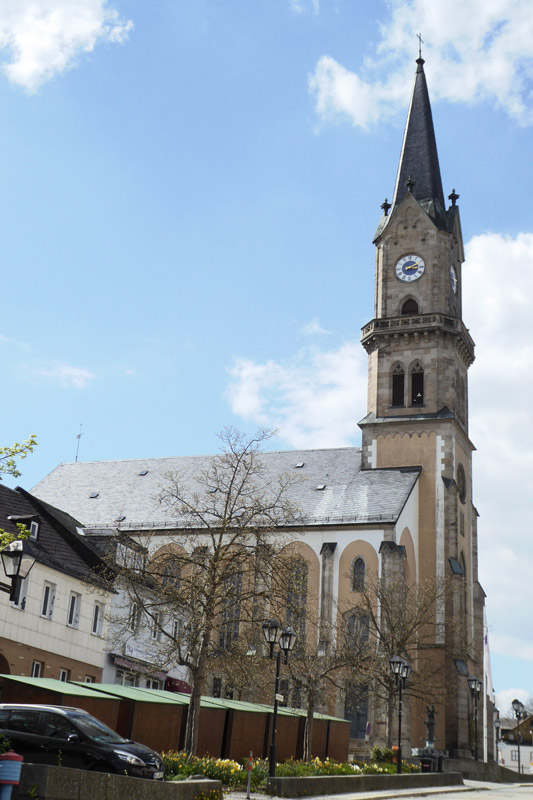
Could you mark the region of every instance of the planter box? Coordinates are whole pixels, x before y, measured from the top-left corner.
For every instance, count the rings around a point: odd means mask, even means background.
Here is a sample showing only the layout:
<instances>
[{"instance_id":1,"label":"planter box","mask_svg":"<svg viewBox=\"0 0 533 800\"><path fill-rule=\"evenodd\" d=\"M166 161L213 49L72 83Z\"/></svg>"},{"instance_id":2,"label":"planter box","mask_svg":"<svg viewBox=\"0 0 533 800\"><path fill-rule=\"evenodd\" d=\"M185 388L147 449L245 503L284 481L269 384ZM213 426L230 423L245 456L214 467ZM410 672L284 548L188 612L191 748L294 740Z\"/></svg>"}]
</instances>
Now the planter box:
<instances>
[{"instance_id":1,"label":"planter box","mask_svg":"<svg viewBox=\"0 0 533 800\"><path fill-rule=\"evenodd\" d=\"M267 790L270 794L281 797L297 797L390 790L394 791L399 790L440 787L463 784L462 774L449 772L425 774L418 773L395 775L326 776L308 777L269 778L267 782Z\"/></svg>"},{"instance_id":2,"label":"planter box","mask_svg":"<svg viewBox=\"0 0 533 800\"><path fill-rule=\"evenodd\" d=\"M219 800L222 800L222 782L207 779L202 780L174 782L154 781L117 775L51 766L28 764L23 764L20 785L13 787L12 800L125 800L193 800L201 794L213 790L217 791Z\"/></svg>"}]
</instances>

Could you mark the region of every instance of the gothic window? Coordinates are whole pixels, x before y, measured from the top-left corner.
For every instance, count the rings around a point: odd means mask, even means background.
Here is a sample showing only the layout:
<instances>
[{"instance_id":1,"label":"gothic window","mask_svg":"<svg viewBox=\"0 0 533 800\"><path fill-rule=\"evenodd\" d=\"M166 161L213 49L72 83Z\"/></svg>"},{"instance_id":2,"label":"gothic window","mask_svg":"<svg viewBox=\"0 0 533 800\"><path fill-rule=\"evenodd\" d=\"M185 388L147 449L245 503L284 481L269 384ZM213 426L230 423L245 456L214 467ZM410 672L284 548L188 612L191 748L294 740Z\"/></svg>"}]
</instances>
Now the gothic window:
<instances>
[{"instance_id":1,"label":"gothic window","mask_svg":"<svg viewBox=\"0 0 533 800\"><path fill-rule=\"evenodd\" d=\"M368 719L368 686L364 685L349 684L346 690L344 718L350 722L350 738L363 739L365 738Z\"/></svg>"},{"instance_id":2,"label":"gothic window","mask_svg":"<svg viewBox=\"0 0 533 800\"><path fill-rule=\"evenodd\" d=\"M346 620L348 637L356 645L368 641L370 632L370 616L367 614L356 613L349 614Z\"/></svg>"},{"instance_id":3,"label":"gothic window","mask_svg":"<svg viewBox=\"0 0 533 800\"><path fill-rule=\"evenodd\" d=\"M461 502L464 504L466 499L466 478L464 469L462 464L458 464L457 471L456 481Z\"/></svg>"},{"instance_id":4,"label":"gothic window","mask_svg":"<svg viewBox=\"0 0 533 800\"><path fill-rule=\"evenodd\" d=\"M237 641L239 634L239 629L241 613L242 577L242 572L235 572L224 580L224 606L221 617L221 625L219 635L219 647L223 650L229 649L233 643Z\"/></svg>"},{"instance_id":5,"label":"gothic window","mask_svg":"<svg viewBox=\"0 0 533 800\"><path fill-rule=\"evenodd\" d=\"M411 371L411 406L420 406L424 404L424 373L422 365L417 361Z\"/></svg>"},{"instance_id":6,"label":"gothic window","mask_svg":"<svg viewBox=\"0 0 533 800\"><path fill-rule=\"evenodd\" d=\"M404 406L405 373L401 364L397 364L394 368L392 374L392 406Z\"/></svg>"},{"instance_id":7,"label":"gothic window","mask_svg":"<svg viewBox=\"0 0 533 800\"><path fill-rule=\"evenodd\" d=\"M365 575L366 567L365 563L363 559L359 557L355 559L353 563L352 574L352 590L357 592L363 591L365 584Z\"/></svg>"},{"instance_id":8,"label":"gothic window","mask_svg":"<svg viewBox=\"0 0 533 800\"><path fill-rule=\"evenodd\" d=\"M286 623L296 631L298 638L296 642L296 646L304 647L305 641L306 613L308 582L308 564L302 559L298 559L292 567L289 577L289 581L287 597L287 602Z\"/></svg>"},{"instance_id":9,"label":"gothic window","mask_svg":"<svg viewBox=\"0 0 533 800\"><path fill-rule=\"evenodd\" d=\"M410 298L403 303L401 310L401 315L417 315L419 311L418 307L418 303L414 299Z\"/></svg>"}]
</instances>

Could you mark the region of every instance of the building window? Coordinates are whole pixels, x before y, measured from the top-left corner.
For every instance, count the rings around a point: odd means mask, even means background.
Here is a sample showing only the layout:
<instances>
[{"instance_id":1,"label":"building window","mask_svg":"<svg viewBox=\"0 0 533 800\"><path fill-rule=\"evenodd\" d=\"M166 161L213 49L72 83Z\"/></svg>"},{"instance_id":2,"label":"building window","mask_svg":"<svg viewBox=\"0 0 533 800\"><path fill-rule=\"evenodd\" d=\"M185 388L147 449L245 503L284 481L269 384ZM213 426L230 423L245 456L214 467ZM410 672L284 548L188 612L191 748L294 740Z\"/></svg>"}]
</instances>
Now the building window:
<instances>
[{"instance_id":1,"label":"building window","mask_svg":"<svg viewBox=\"0 0 533 800\"><path fill-rule=\"evenodd\" d=\"M464 469L462 464L459 464L457 468L456 482L457 484L460 501L464 504L465 503L467 490L466 487L466 478Z\"/></svg>"},{"instance_id":2,"label":"building window","mask_svg":"<svg viewBox=\"0 0 533 800\"><path fill-rule=\"evenodd\" d=\"M300 557L293 566L289 576L287 600L287 606L286 621L287 625L293 628L297 634L296 647L304 648L305 644L307 595L308 585L308 564Z\"/></svg>"},{"instance_id":3,"label":"building window","mask_svg":"<svg viewBox=\"0 0 533 800\"><path fill-rule=\"evenodd\" d=\"M363 559L359 557L355 560L353 564L352 585L352 590L359 592L363 591L365 586L365 575L366 567L365 563Z\"/></svg>"},{"instance_id":4,"label":"building window","mask_svg":"<svg viewBox=\"0 0 533 800\"><path fill-rule=\"evenodd\" d=\"M70 680L70 670L63 668L62 667L59 671L59 681L66 682Z\"/></svg>"},{"instance_id":5,"label":"building window","mask_svg":"<svg viewBox=\"0 0 533 800\"><path fill-rule=\"evenodd\" d=\"M138 676L133 673L122 670L117 670L115 676L114 684L121 685L133 687L137 686L138 682Z\"/></svg>"},{"instance_id":6,"label":"building window","mask_svg":"<svg viewBox=\"0 0 533 800\"><path fill-rule=\"evenodd\" d=\"M220 698L222 693L222 678L218 677L213 677L212 696L216 698Z\"/></svg>"},{"instance_id":7,"label":"building window","mask_svg":"<svg viewBox=\"0 0 533 800\"><path fill-rule=\"evenodd\" d=\"M44 666L43 662L33 660L35 661L32 662L31 677L36 678L42 677L44 670Z\"/></svg>"},{"instance_id":8,"label":"building window","mask_svg":"<svg viewBox=\"0 0 533 800\"><path fill-rule=\"evenodd\" d=\"M93 635L100 636L102 635L103 622L104 612L105 606L98 602L95 602L93 612L92 626L91 631Z\"/></svg>"},{"instance_id":9,"label":"building window","mask_svg":"<svg viewBox=\"0 0 533 800\"><path fill-rule=\"evenodd\" d=\"M224 608L221 617L221 625L219 637L219 645L220 649L225 650L229 649L233 643L237 641L239 633L241 610L242 578L242 572L236 572L224 580Z\"/></svg>"},{"instance_id":10,"label":"building window","mask_svg":"<svg viewBox=\"0 0 533 800\"><path fill-rule=\"evenodd\" d=\"M511 750L511 761L518 761L518 750Z\"/></svg>"},{"instance_id":11,"label":"building window","mask_svg":"<svg viewBox=\"0 0 533 800\"><path fill-rule=\"evenodd\" d=\"M413 299L407 299L402 306L401 313L403 315L414 315L418 314L418 306L417 302Z\"/></svg>"},{"instance_id":12,"label":"building window","mask_svg":"<svg viewBox=\"0 0 533 800\"><path fill-rule=\"evenodd\" d=\"M135 603L131 603L129 611L128 626L131 631L134 632L137 630L138 622L139 624L140 611L139 606Z\"/></svg>"},{"instance_id":13,"label":"building window","mask_svg":"<svg viewBox=\"0 0 533 800\"><path fill-rule=\"evenodd\" d=\"M52 619L56 589L56 584L45 582L43 591L43 595L41 609L41 616L50 620Z\"/></svg>"},{"instance_id":14,"label":"building window","mask_svg":"<svg viewBox=\"0 0 533 800\"><path fill-rule=\"evenodd\" d=\"M146 681L146 688L158 690L160 690L161 686L161 684L159 680L154 678L147 678Z\"/></svg>"},{"instance_id":15,"label":"building window","mask_svg":"<svg viewBox=\"0 0 533 800\"><path fill-rule=\"evenodd\" d=\"M90 675L86 675L84 679L84 682L88 684L95 683L96 683L96 679L95 677Z\"/></svg>"},{"instance_id":16,"label":"building window","mask_svg":"<svg viewBox=\"0 0 533 800\"><path fill-rule=\"evenodd\" d=\"M29 574L23 580L17 579L15 587L15 595L12 603L14 607L22 611L24 611L26 607L26 600L28 591L29 579Z\"/></svg>"},{"instance_id":17,"label":"building window","mask_svg":"<svg viewBox=\"0 0 533 800\"><path fill-rule=\"evenodd\" d=\"M421 363L417 361L411 372L411 406L420 406L424 404L424 372Z\"/></svg>"},{"instance_id":18,"label":"building window","mask_svg":"<svg viewBox=\"0 0 533 800\"><path fill-rule=\"evenodd\" d=\"M349 615L346 621L347 622L348 636L355 644L369 641L368 640L370 631L370 618L368 614L363 614L356 613Z\"/></svg>"},{"instance_id":19,"label":"building window","mask_svg":"<svg viewBox=\"0 0 533 800\"><path fill-rule=\"evenodd\" d=\"M401 365L397 363L392 373L392 406L403 407L405 402L405 374Z\"/></svg>"},{"instance_id":20,"label":"building window","mask_svg":"<svg viewBox=\"0 0 533 800\"><path fill-rule=\"evenodd\" d=\"M30 527L30 538L36 540L38 539L39 527L39 523L35 520L31 522Z\"/></svg>"},{"instance_id":21,"label":"building window","mask_svg":"<svg viewBox=\"0 0 533 800\"><path fill-rule=\"evenodd\" d=\"M150 636L152 640L161 641L161 614L156 612L152 616L150 623Z\"/></svg>"},{"instance_id":22,"label":"building window","mask_svg":"<svg viewBox=\"0 0 533 800\"><path fill-rule=\"evenodd\" d=\"M79 625L79 620L81 601L81 594L75 592L71 592L70 595L68 608L67 623L68 626L77 628Z\"/></svg>"}]
</instances>

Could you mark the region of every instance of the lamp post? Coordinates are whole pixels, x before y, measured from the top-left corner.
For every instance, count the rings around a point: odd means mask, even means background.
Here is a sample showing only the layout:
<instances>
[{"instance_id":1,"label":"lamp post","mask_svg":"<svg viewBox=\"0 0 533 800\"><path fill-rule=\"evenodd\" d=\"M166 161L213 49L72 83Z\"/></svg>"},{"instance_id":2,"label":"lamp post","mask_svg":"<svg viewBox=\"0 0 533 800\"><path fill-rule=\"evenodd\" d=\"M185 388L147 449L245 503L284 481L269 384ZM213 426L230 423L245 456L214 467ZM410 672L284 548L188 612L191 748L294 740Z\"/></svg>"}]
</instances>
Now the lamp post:
<instances>
[{"instance_id":1,"label":"lamp post","mask_svg":"<svg viewBox=\"0 0 533 800\"><path fill-rule=\"evenodd\" d=\"M496 712L496 718L494 721L495 740L496 758L496 762L498 765L500 760L499 757L500 733L501 728L501 724L499 716L499 712Z\"/></svg>"},{"instance_id":2,"label":"lamp post","mask_svg":"<svg viewBox=\"0 0 533 800\"><path fill-rule=\"evenodd\" d=\"M278 702L281 698L279 692L281 654L285 653L285 663L288 663L288 657L289 653L293 648L297 637L296 633L291 627L284 627L278 637L279 623L277 620L266 620L262 626L265 641L269 646L269 657L273 659L275 643L278 643L279 647L276 658L275 686L271 743L269 761L269 777L275 777L276 759L276 742L277 722Z\"/></svg>"},{"instance_id":3,"label":"lamp post","mask_svg":"<svg viewBox=\"0 0 533 800\"><path fill-rule=\"evenodd\" d=\"M402 769L402 746L401 739L402 717L402 692L406 685L406 681L411 673L412 669L408 662L399 656L392 656L389 661L390 669L395 678L395 682L399 692L398 715L398 743L397 766L397 773L400 774Z\"/></svg>"},{"instance_id":4,"label":"lamp post","mask_svg":"<svg viewBox=\"0 0 533 800\"><path fill-rule=\"evenodd\" d=\"M511 704L517 720L517 733L518 755L518 770L519 776L521 773L521 761L520 746L521 740L520 725L520 721L524 710L524 706L518 699L514 699Z\"/></svg>"},{"instance_id":5,"label":"lamp post","mask_svg":"<svg viewBox=\"0 0 533 800\"><path fill-rule=\"evenodd\" d=\"M24 579L29 573L35 562L35 557L32 549L29 543L25 540L18 539L12 542L0 551L0 555L5 573L11 582L10 584L0 583L0 590L4 592L9 593L11 601L16 600L19 592L20 585Z\"/></svg>"},{"instance_id":6,"label":"lamp post","mask_svg":"<svg viewBox=\"0 0 533 800\"><path fill-rule=\"evenodd\" d=\"M467 680L473 701L474 711L474 736L475 740L474 745L474 759L478 761L478 701L482 686L482 682L474 676L469 676Z\"/></svg>"}]
</instances>

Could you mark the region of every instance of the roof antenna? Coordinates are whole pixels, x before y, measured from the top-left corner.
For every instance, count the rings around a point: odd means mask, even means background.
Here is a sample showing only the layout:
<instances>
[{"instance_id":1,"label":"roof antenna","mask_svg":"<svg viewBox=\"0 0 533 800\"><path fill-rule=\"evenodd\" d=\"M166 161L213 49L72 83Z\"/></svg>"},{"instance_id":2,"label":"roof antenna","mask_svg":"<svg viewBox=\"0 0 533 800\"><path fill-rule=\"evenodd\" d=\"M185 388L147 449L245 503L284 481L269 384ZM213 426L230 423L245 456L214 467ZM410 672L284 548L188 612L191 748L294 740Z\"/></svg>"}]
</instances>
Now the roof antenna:
<instances>
[{"instance_id":1,"label":"roof antenna","mask_svg":"<svg viewBox=\"0 0 533 800\"><path fill-rule=\"evenodd\" d=\"M421 53L421 46L424 41L422 40L421 33L419 33L418 32L417 37L419 41L419 59L421 59L422 58Z\"/></svg>"},{"instance_id":2,"label":"roof antenna","mask_svg":"<svg viewBox=\"0 0 533 800\"><path fill-rule=\"evenodd\" d=\"M76 464L78 461L78 456L79 452L80 440L82 435L82 423L80 423L80 430L78 434L76 435L77 443L75 461Z\"/></svg>"}]
</instances>

